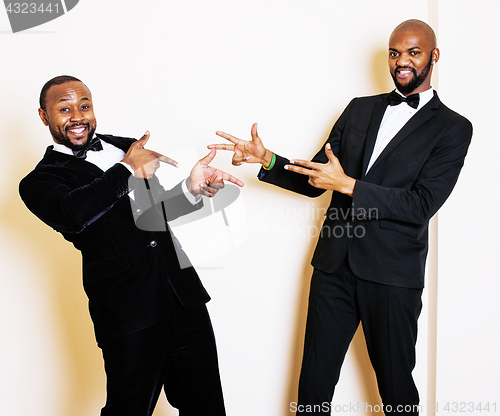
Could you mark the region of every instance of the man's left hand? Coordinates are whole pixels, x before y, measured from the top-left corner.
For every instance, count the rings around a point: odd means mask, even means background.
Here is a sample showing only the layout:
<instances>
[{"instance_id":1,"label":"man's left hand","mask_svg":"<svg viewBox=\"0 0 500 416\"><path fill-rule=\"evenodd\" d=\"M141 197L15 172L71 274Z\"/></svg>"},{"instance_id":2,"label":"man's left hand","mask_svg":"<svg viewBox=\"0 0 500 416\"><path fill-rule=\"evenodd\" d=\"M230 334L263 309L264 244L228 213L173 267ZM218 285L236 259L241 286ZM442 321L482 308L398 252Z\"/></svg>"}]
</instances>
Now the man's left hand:
<instances>
[{"instance_id":1,"label":"man's left hand","mask_svg":"<svg viewBox=\"0 0 500 416\"><path fill-rule=\"evenodd\" d=\"M242 187L244 186L243 182L235 177L227 173L209 166L209 165L216 155L216 151L214 148L208 155L198 161L191 171L190 175L186 180L187 187L190 193L194 195L204 195L208 197L213 197L218 191L224 187L224 181L228 181Z\"/></svg>"},{"instance_id":2,"label":"man's left hand","mask_svg":"<svg viewBox=\"0 0 500 416\"><path fill-rule=\"evenodd\" d=\"M334 154L329 143L325 147L325 152L329 160L326 164L318 163L302 160L295 159L290 161L291 165L286 165L285 169L301 174L309 176L309 184L317 188L337 191L352 196L356 180L346 175L338 159Z\"/></svg>"}]
</instances>

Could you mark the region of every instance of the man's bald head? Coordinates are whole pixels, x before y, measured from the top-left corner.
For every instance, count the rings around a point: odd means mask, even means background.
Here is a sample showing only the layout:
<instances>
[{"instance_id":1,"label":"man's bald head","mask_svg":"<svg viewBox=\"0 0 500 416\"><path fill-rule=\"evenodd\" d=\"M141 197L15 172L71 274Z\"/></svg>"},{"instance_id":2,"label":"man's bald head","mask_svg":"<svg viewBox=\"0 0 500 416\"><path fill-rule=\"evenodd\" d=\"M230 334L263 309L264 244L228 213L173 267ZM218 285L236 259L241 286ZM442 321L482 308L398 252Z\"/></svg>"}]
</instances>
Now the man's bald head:
<instances>
[{"instance_id":1,"label":"man's bald head","mask_svg":"<svg viewBox=\"0 0 500 416\"><path fill-rule=\"evenodd\" d=\"M415 19L411 19L403 22L397 26L391 34L391 38L399 33L410 32L419 32L422 36L422 37L428 41L431 48L433 49L437 47L436 36L434 30L426 23L422 21Z\"/></svg>"},{"instance_id":2,"label":"man's bald head","mask_svg":"<svg viewBox=\"0 0 500 416\"><path fill-rule=\"evenodd\" d=\"M440 51L436 46L436 37L434 32L428 24L419 20L412 19L404 22L397 26L392 33L389 40L389 68L391 75L398 90L406 96L416 93L424 92L431 88L431 78L433 65L439 60Z\"/></svg>"}]
</instances>

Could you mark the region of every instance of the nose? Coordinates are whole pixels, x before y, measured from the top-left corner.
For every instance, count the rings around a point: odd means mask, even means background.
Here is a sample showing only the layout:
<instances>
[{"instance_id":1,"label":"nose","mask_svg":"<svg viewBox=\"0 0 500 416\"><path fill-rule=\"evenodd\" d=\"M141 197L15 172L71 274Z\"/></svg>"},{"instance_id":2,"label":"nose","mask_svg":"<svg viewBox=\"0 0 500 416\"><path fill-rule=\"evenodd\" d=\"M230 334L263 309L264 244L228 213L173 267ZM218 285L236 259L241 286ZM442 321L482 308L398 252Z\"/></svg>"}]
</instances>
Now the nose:
<instances>
[{"instance_id":1,"label":"nose","mask_svg":"<svg viewBox=\"0 0 500 416\"><path fill-rule=\"evenodd\" d=\"M406 54L401 54L398 58L396 63L398 67L399 66L407 66L410 64L410 60L408 55Z\"/></svg>"},{"instance_id":2,"label":"nose","mask_svg":"<svg viewBox=\"0 0 500 416\"><path fill-rule=\"evenodd\" d=\"M75 122L83 120L83 116L82 112L78 109L75 109L72 113L71 121L75 121Z\"/></svg>"}]
</instances>

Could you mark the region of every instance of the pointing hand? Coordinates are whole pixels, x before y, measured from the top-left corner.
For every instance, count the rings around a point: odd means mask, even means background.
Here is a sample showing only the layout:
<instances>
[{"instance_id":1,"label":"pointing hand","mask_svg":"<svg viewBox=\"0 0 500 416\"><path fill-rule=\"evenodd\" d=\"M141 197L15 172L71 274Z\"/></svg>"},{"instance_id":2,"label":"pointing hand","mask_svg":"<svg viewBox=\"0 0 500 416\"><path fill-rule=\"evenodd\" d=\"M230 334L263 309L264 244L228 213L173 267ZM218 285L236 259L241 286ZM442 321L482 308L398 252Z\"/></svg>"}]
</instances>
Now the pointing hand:
<instances>
[{"instance_id":1,"label":"pointing hand","mask_svg":"<svg viewBox=\"0 0 500 416\"><path fill-rule=\"evenodd\" d=\"M144 147L149 139L150 134L148 130L143 136L143 137L132 144L122 161L123 162L131 166L134 171L134 176L142 178L151 178L160 166L160 161L176 167L179 165L176 161L157 152L146 149Z\"/></svg>"},{"instance_id":2,"label":"pointing hand","mask_svg":"<svg viewBox=\"0 0 500 416\"><path fill-rule=\"evenodd\" d=\"M218 191L224 187L224 181L228 181L241 187L245 186L242 181L231 175L218 169L209 166L216 154L216 150L213 148L209 154L197 162L191 171L190 175L186 180L186 184L191 194L196 195L198 194L213 197Z\"/></svg>"},{"instance_id":3,"label":"pointing hand","mask_svg":"<svg viewBox=\"0 0 500 416\"><path fill-rule=\"evenodd\" d=\"M208 146L209 149L226 150L232 151L234 152L232 160L233 165L238 166L244 163L260 163L266 167L270 165L272 158L272 152L271 152L265 148L257 132L257 123L253 123L251 130L251 141L241 140L229 134L219 131L216 132L217 135L226 139L233 144L212 144Z\"/></svg>"}]
</instances>

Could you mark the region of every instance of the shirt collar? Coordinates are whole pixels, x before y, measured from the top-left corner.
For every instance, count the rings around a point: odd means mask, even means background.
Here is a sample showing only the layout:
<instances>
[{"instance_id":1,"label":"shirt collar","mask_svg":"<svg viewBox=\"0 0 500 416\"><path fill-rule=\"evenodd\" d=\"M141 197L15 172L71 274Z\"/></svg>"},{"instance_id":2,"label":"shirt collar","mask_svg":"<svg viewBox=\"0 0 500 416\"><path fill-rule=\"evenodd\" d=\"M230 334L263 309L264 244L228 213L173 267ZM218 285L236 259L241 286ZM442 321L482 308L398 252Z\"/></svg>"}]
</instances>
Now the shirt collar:
<instances>
[{"instance_id":1,"label":"shirt collar","mask_svg":"<svg viewBox=\"0 0 500 416\"><path fill-rule=\"evenodd\" d=\"M53 150L69 155L74 156L73 151L65 145L57 143L54 143L53 146ZM92 138L91 141L93 138L92 136Z\"/></svg>"},{"instance_id":2,"label":"shirt collar","mask_svg":"<svg viewBox=\"0 0 500 416\"><path fill-rule=\"evenodd\" d=\"M71 149L70 149L64 145L58 143L54 143L53 145L53 149L56 151L73 156L75 156L74 155Z\"/></svg>"}]
</instances>

